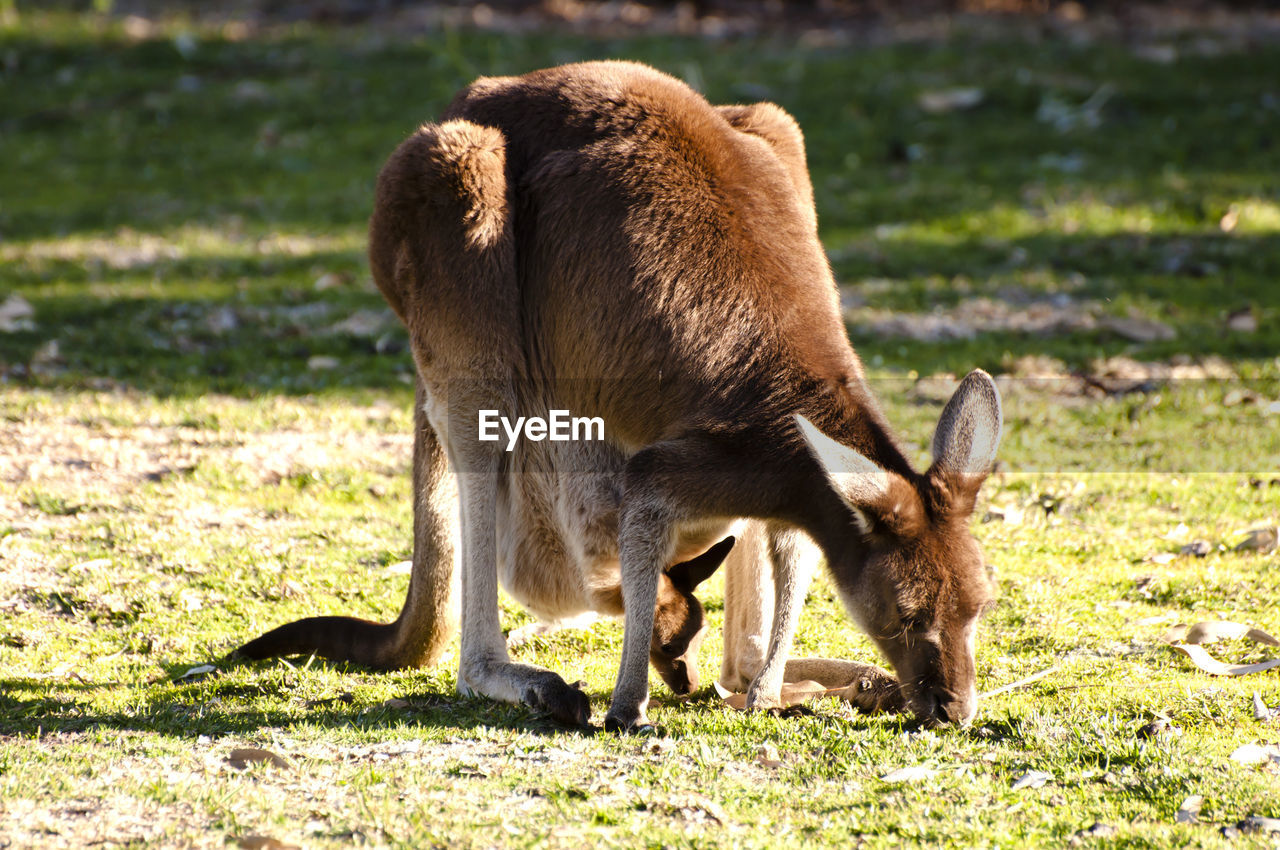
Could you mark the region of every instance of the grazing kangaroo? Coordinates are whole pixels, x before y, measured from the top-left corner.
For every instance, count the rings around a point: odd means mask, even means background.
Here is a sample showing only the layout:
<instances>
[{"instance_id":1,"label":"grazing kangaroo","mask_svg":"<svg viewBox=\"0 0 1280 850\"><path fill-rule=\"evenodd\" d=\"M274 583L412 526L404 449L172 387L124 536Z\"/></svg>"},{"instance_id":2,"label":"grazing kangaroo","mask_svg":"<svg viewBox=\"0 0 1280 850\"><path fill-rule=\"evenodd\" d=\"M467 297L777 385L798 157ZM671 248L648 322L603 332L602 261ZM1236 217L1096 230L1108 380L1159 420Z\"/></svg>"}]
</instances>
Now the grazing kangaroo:
<instances>
[{"instance_id":1,"label":"grazing kangaroo","mask_svg":"<svg viewBox=\"0 0 1280 850\"><path fill-rule=\"evenodd\" d=\"M573 608L625 606L624 643L606 729L647 730L647 658L662 647L662 603L674 564L730 561L723 683L748 682L748 707L777 707L785 677L850 682L862 664L787 658L818 547L850 614L889 657L902 688L873 687L873 707L907 707L924 722L969 722L975 711L975 622L991 596L981 554L966 524L998 446L1002 414L994 382L980 370L966 376L940 416L928 471L915 472L888 427L843 328L834 281L820 244L802 137L793 119L774 104L714 107L680 81L639 64L600 62L570 65L509 78L481 78L459 93L438 124L424 125L393 153L380 174L369 236L373 279L408 329L419 378L415 441L415 542L409 595L399 619L388 626L328 617L292 624L294 643L265 636L239 650L245 657L312 650L381 667L434 661L450 634L454 576L461 577L460 690L543 708L564 722L587 723L588 697L550 671L510 661L498 620L498 581L534 612L556 617ZM511 447L481 436L480 410L541 417L556 408L604 421L603 441L524 440ZM455 572L450 499L456 477L461 565ZM742 555L715 546L730 534L746 534Z\"/></svg>"}]
</instances>

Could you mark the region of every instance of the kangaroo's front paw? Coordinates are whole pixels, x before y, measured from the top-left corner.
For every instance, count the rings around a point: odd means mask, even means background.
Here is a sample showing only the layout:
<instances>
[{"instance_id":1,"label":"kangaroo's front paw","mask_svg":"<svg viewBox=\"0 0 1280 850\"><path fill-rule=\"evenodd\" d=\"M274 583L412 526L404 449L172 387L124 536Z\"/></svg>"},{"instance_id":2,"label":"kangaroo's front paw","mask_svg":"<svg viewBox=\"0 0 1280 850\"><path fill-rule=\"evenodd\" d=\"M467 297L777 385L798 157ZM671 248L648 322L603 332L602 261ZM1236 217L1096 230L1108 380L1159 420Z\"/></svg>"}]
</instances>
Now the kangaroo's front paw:
<instances>
[{"instance_id":1,"label":"kangaroo's front paw","mask_svg":"<svg viewBox=\"0 0 1280 850\"><path fill-rule=\"evenodd\" d=\"M838 694L841 699L866 713L876 713L885 712L894 713L906 711L906 704L899 681L888 673L876 668L870 668L867 672L856 679L843 691Z\"/></svg>"},{"instance_id":2,"label":"kangaroo's front paw","mask_svg":"<svg viewBox=\"0 0 1280 850\"><path fill-rule=\"evenodd\" d=\"M646 718L643 710L637 708L626 710L615 705L611 707L605 719L605 728L607 732L645 737L657 736L657 730Z\"/></svg>"},{"instance_id":3,"label":"kangaroo's front paw","mask_svg":"<svg viewBox=\"0 0 1280 850\"><path fill-rule=\"evenodd\" d=\"M556 721L569 726L590 727L590 720L591 709L588 697L580 688L581 682L572 686L564 682L558 675L549 672L528 687L524 692L523 701L528 705L538 710L546 712Z\"/></svg>"}]
</instances>

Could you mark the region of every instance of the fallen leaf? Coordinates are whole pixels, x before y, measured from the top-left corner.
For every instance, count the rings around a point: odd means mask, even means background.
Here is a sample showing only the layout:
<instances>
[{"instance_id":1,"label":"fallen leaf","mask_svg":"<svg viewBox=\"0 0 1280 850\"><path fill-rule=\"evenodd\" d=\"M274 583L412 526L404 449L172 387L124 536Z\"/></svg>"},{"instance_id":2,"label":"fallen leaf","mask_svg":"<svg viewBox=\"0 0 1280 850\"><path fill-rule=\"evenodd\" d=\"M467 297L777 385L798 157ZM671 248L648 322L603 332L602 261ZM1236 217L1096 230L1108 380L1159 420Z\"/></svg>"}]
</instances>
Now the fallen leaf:
<instances>
[{"instance_id":1,"label":"fallen leaf","mask_svg":"<svg viewBox=\"0 0 1280 850\"><path fill-rule=\"evenodd\" d=\"M728 819L722 807L715 801L704 795L695 793L689 793L669 797L662 805L669 813L684 820L694 822L701 822L712 821L719 825L725 824Z\"/></svg>"},{"instance_id":2,"label":"fallen leaf","mask_svg":"<svg viewBox=\"0 0 1280 850\"><path fill-rule=\"evenodd\" d=\"M1047 772L1032 770L1026 772L1017 778L1011 785L1011 790L1016 791L1026 788L1040 788L1053 779L1053 775Z\"/></svg>"},{"instance_id":3,"label":"fallen leaf","mask_svg":"<svg viewBox=\"0 0 1280 850\"><path fill-rule=\"evenodd\" d=\"M218 671L218 669L215 665L207 664L195 666L190 668L180 675L175 678L175 681L186 681L201 678Z\"/></svg>"},{"instance_id":4,"label":"fallen leaf","mask_svg":"<svg viewBox=\"0 0 1280 850\"><path fill-rule=\"evenodd\" d=\"M1153 63L1165 65L1174 63L1179 56L1175 46L1167 44L1148 44L1134 47L1133 52L1135 56Z\"/></svg>"},{"instance_id":5,"label":"fallen leaf","mask_svg":"<svg viewBox=\"0 0 1280 850\"><path fill-rule=\"evenodd\" d=\"M1104 317L1100 322L1100 326L1129 341L1143 343L1172 340L1176 338L1176 331L1170 326L1157 320L1138 317Z\"/></svg>"},{"instance_id":6,"label":"fallen leaf","mask_svg":"<svg viewBox=\"0 0 1280 850\"><path fill-rule=\"evenodd\" d=\"M1255 528L1248 532L1244 540L1234 547L1234 551L1256 551L1262 553L1270 552L1276 548L1278 539L1280 539L1280 527L1272 527Z\"/></svg>"},{"instance_id":7,"label":"fallen leaf","mask_svg":"<svg viewBox=\"0 0 1280 850\"><path fill-rule=\"evenodd\" d=\"M1079 830L1075 835L1081 837L1111 837L1117 834L1117 829L1113 826L1099 822L1095 822L1094 824L1086 829Z\"/></svg>"},{"instance_id":8,"label":"fallen leaf","mask_svg":"<svg viewBox=\"0 0 1280 850\"><path fill-rule=\"evenodd\" d=\"M982 522L1002 522L1005 524L1013 526L1021 525L1024 521L1025 517L1025 512L1022 508L1015 506L994 506L987 511Z\"/></svg>"},{"instance_id":9,"label":"fallen leaf","mask_svg":"<svg viewBox=\"0 0 1280 850\"><path fill-rule=\"evenodd\" d=\"M411 707L409 701L402 698L391 698L380 704L379 708L391 710L403 710Z\"/></svg>"},{"instance_id":10,"label":"fallen leaf","mask_svg":"<svg viewBox=\"0 0 1280 850\"><path fill-rule=\"evenodd\" d=\"M1233 761L1245 765L1263 764L1274 761L1280 763L1280 745L1273 745L1245 744L1235 749L1229 757Z\"/></svg>"},{"instance_id":11,"label":"fallen leaf","mask_svg":"<svg viewBox=\"0 0 1280 850\"><path fill-rule=\"evenodd\" d=\"M35 312L31 304L21 295L14 293L0 303L0 332L34 331L35 325L33 320Z\"/></svg>"},{"instance_id":12,"label":"fallen leaf","mask_svg":"<svg viewBox=\"0 0 1280 850\"><path fill-rule=\"evenodd\" d=\"M1274 708L1268 708L1260 696L1259 692L1254 691L1252 695L1252 701L1253 715L1254 719L1261 722L1280 718L1280 707Z\"/></svg>"},{"instance_id":13,"label":"fallen leaf","mask_svg":"<svg viewBox=\"0 0 1280 850\"><path fill-rule=\"evenodd\" d=\"M1222 640L1230 640L1246 638L1255 642L1280 647L1280 641L1265 631L1230 621L1204 621L1188 627L1184 624L1175 625L1166 632L1162 639L1167 643L1206 644Z\"/></svg>"},{"instance_id":14,"label":"fallen leaf","mask_svg":"<svg viewBox=\"0 0 1280 850\"><path fill-rule=\"evenodd\" d=\"M1203 804L1203 795L1192 795L1185 798L1175 815L1175 823L1196 823Z\"/></svg>"},{"instance_id":15,"label":"fallen leaf","mask_svg":"<svg viewBox=\"0 0 1280 850\"><path fill-rule=\"evenodd\" d=\"M1224 663L1215 659L1199 646L1175 643L1170 647L1187 655L1197 667L1203 671L1212 675L1241 676L1263 671L1280 666L1280 659L1274 659L1250 664L1232 665Z\"/></svg>"},{"instance_id":16,"label":"fallen leaf","mask_svg":"<svg viewBox=\"0 0 1280 850\"><path fill-rule=\"evenodd\" d=\"M1250 815L1236 825L1241 832L1252 833L1262 832L1275 833L1280 833L1280 818L1273 818L1257 815Z\"/></svg>"},{"instance_id":17,"label":"fallen leaf","mask_svg":"<svg viewBox=\"0 0 1280 850\"><path fill-rule=\"evenodd\" d=\"M314 289L317 291L323 291L340 287L344 285L346 281L345 277L339 273L329 272L320 276L314 283Z\"/></svg>"},{"instance_id":18,"label":"fallen leaf","mask_svg":"<svg viewBox=\"0 0 1280 850\"><path fill-rule=\"evenodd\" d=\"M1260 399L1256 394L1248 390L1234 389L1224 395L1222 402L1222 406L1227 407L1234 407L1243 404L1259 403Z\"/></svg>"},{"instance_id":19,"label":"fallen leaf","mask_svg":"<svg viewBox=\"0 0 1280 850\"><path fill-rule=\"evenodd\" d=\"M1236 204L1232 204L1220 219L1219 224L1220 229L1225 233L1233 232L1239 220L1239 209Z\"/></svg>"},{"instance_id":20,"label":"fallen leaf","mask_svg":"<svg viewBox=\"0 0 1280 850\"><path fill-rule=\"evenodd\" d=\"M901 784L919 782L929 779L936 775L937 771L927 767L918 765L899 768L880 777L882 781L891 784Z\"/></svg>"},{"instance_id":21,"label":"fallen leaf","mask_svg":"<svg viewBox=\"0 0 1280 850\"><path fill-rule=\"evenodd\" d=\"M286 844L272 837L254 834L249 834L236 839L238 847L244 850L299 850L298 845Z\"/></svg>"},{"instance_id":22,"label":"fallen leaf","mask_svg":"<svg viewBox=\"0 0 1280 850\"><path fill-rule=\"evenodd\" d=\"M1212 550L1212 545L1209 541L1201 539L1197 539L1181 547L1179 554L1184 556L1189 555L1196 557L1206 557Z\"/></svg>"},{"instance_id":23,"label":"fallen leaf","mask_svg":"<svg viewBox=\"0 0 1280 850\"><path fill-rule=\"evenodd\" d=\"M761 765L768 768L777 768L783 766L783 762L779 759L779 754L775 746L770 743L765 743L758 747L756 755L756 762Z\"/></svg>"},{"instance_id":24,"label":"fallen leaf","mask_svg":"<svg viewBox=\"0 0 1280 850\"><path fill-rule=\"evenodd\" d=\"M333 356L321 355L316 355L309 358L307 362L307 368L312 371L322 371L336 369L340 364L339 359Z\"/></svg>"},{"instance_id":25,"label":"fallen leaf","mask_svg":"<svg viewBox=\"0 0 1280 850\"><path fill-rule=\"evenodd\" d=\"M962 87L942 90L924 92L919 95L917 102L921 109L932 114L938 114L971 109L981 104L985 98L985 93L983 89L974 87Z\"/></svg>"},{"instance_id":26,"label":"fallen leaf","mask_svg":"<svg viewBox=\"0 0 1280 850\"><path fill-rule=\"evenodd\" d=\"M358 310L346 318L332 325L327 329L326 333L330 334L360 337L375 337L392 327L395 321L394 315L388 310Z\"/></svg>"},{"instance_id":27,"label":"fallen leaf","mask_svg":"<svg viewBox=\"0 0 1280 850\"><path fill-rule=\"evenodd\" d=\"M293 766L288 760L268 750L250 747L233 749L227 758L227 762L235 769L244 770L251 764L264 763L274 768L292 770Z\"/></svg>"}]
</instances>

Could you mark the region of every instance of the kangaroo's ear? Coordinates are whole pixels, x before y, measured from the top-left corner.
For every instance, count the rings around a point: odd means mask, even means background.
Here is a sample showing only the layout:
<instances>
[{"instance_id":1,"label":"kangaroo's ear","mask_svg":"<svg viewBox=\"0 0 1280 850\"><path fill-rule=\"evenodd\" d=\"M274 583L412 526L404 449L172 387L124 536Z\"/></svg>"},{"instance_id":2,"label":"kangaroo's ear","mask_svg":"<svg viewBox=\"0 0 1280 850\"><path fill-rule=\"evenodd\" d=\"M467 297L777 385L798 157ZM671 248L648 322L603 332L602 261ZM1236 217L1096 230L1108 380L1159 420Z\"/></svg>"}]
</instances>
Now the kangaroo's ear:
<instances>
[{"instance_id":1,"label":"kangaroo's ear","mask_svg":"<svg viewBox=\"0 0 1280 850\"><path fill-rule=\"evenodd\" d=\"M830 484L853 512L855 521L862 532L866 533L873 527L871 516L888 497L894 477L865 455L829 437L802 415L796 414L795 419L800 432L811 453L822 467Z\"/></svg>"},{"instance_id":2,"label":"kangaroo's ear","mask_svg":"<svg viewBox=\"0 0 1280 850\"><path fill-rule=\"evenodd\" d=\"M994 462L1002 432L1002 410L999 392L991 376L983 370L973 370L961 383L943 410L933 438L931 450L934 458L930 473L942 472L954 476L976 476L980 480L988 474Z\"/></svg>"},{"instance_id":3,"label":"kangaroo's ear","mask_svg":"<svg viewBox=\"0 0 1280 850\"><path fill-rule=\"evenodd\" d=\"M833 486L855 507L870 504L883 498L889 488L889 474L873 461L855 450L829 437L802 415L796 413L795 420L809 450L822 466Z\"/></svg>"},{"instance_id":4,"label":"kangaroo's ear","mask_svg":"<svg viewBox=\"0 0 1280 850\"><path fill-rule=\"evenodd\" d=\"M718 569L736 542L735 536L728 536L697 557L674 565L667 570L667 575L676 589L691 595L695 589Z\"/></svg>"}]
</instances>

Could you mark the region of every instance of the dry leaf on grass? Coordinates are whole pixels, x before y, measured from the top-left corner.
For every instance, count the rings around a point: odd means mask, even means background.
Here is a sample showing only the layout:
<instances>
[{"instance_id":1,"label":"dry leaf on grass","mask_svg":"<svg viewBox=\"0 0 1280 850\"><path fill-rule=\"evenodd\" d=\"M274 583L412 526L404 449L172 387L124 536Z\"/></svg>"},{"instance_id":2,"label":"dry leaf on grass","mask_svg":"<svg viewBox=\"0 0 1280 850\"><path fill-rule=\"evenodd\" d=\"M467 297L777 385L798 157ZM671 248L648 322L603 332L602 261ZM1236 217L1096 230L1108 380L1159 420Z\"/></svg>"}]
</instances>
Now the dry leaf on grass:
<instances>
[{"instance_id":1,"label":"dry leaf on grass","mask_svg":"<svg viewBox=\"0 0 1280 850\"><path fill-rule=\"evenodd\" d=\"M286 844L272 837L254 834L250 834L236 838L237 846L243 850L299 850L298 845Z\"/></svg>"},{"instance_id":2,"label":"dry leaf on grass","mask_svg":"<svg viewBox=\"0 0 1280 850\"><path fill-rule=\"evenodd\" d=\"M1280 707L1276 708L1269 708L1262 699L1258 691L1252 693L1252 706L1254 719L1259 722L1280 719Z\"/></svg>"},{"instance_id":3,"label":"dry leaf on grass","mask_svg":"<svg viewBox=\"0 0 1280 850\"><path fill-rule=\"evenodd\" d=\"M1269 762L1280 764L1280 745L1273 745L1245 744L1233 751L1230 756L1231 760L1244 765L1250 765L1265 764Z\"/></svg>"},{"instance_id":4,"label":"dry leaf on grass","mask_svg":"<svg viewBox=\"0 0 1280 850\"><path fill-rule=\"evenodd\" d=\"M882 781L891 784L901 784L919 782L932 778L938 773L934 769L918 765L899 768L880 777Z\"/></svg>"},{"instance_id":5,"label":"dry leaf on grass","mask_svg":"<svg viewBox=\"0 0 1280 850\"><path fill-rule=\"evenodd\" d=\"M762 766L768 768L777 768L783 766L783 762L779 759L779 754L775 746L770 743L764 743L758 748L755 761Z\"/></svg>"},{"instance_id":6,"label":"dry leaf on grass","mask_svg":"<svg viewBox=\"0 0 1280 850\"><path fill-rule=\"evenodd\" d=\"M1245 638L1260 644L1280 646L1280 641L1263 630L1228 621L1206 621L1189 626L1185 624L1178 624L1166 631L1160 640L1188 656L1199 669L1213 675L1239 676L1267 670L1280 666L1280 659L1274 659L1248 664L1228 664L1217 660L1198 645L1220 640Z\"/></svg>"},{"instance_id":7,"label":"dry leaf on grass","mask_svg":"<svg viewBox=\"0 0 1280 850\"><path fill-rule=\"evenodd\" d=\"M728 818L720 805L714 800L704 795L696 793L686 793L673 795L655 806L684 821L695 823L713 822L716 826L722 826L728 822Z\"/></svg>"},{"instance_id":8,"label":"dry leaf on grass","mask_svg":"<svg viewBox=\"0 0 1280 850\"><path fill-rule=\"evenodd\" d=\"M1206 557L1213 549L1212 545L1209 541L1202 539L1196 539L1180 548L1178 555L1200 557Z\"/></svg>"},{"instance_id":9,"label":"dry leaf on grass","mask_svg":"<svg viewBox=\"0 0 1280 850\"><path fill-rule=\"evenodd\" d=\"M781 708L787 708L802 704L808 700L844 692L848 687L828 688L813 680L805 680L794 683L785 683L781 690ZM746 709L746 695L728 691L716 681L713 686L726 706L735 710L741 711Z\"/></svg>"},{"instance_id":10,"label":"dry leaf on grass","mask_svg":"<svg viewBox=\"0 0 1280 850\"><path fill-rule=\"evenodd\" d=\"M1253 529L1247 532L1245 539L1234 547L1234 551L1253 551L1265 553L1276 549L1278 539L1280 539L1280 527L1273 526Z\"/></svg>"},{"instance_id":11,"label":"dry leaf on grass","mask_svg":"<svg viewBox=\"0 0 1280 850\"><path fill-rule=\"evenodd\" d=\"M1188 627L1181 624L1170 629L1165 636L1166 641L1172 643L1180 642L1190 644L1206 644L1222 640L1231 640L1245 638L1258 643L1274 646L1280 646L1280 641L1265 631L1235 622L1218 620L1200 622ZM1176 631L1180 628L1185 629L1185 635L1179 637Z\"/></svg>"},{"instance_id":12,"label":"dry leaf on grass","mask_svg":"<svg viewBox=\"0 0 1280 850\"><path fill-rule=\"evenodd\" d=\"M325 371L335 369L341 365L341 361L336 357L325 355L316 355L309 358L307 362L307 368L311 371Z\"/></svg>"},{"instance_id":13,"label":"dry leaf on grass","mask_svg":"<svg viewBox=\"0 0 1280 850\"><path fill-rule=\"evenodd\" d=\"M974 108L981 104L985 98L985 93L983 89L974 87L963 87L942 90L922 92L917 99L917 103L923 111L933 114L939 114L966 110Z\"/></svg>"},{"instance_id":14,"label":"dry leaf on grass","mask_svg":"<svg viewBox=\"0 0 1280 850\"><path fill-rule=\"evenodd\" d=\"M1175 823L1196 823L1203 804L1203 795L1192 795L1185 798L1175 815Z\"/></svg>"},{"instance_id":15,"label":"dry leaf on grass","mask_svg":"<svg viewBox=\"0 0 1280 850\"><path fill-rule=\"evenodd\" d=\"M214 665L206 664L194 666L190 668L180 675L175 678L175 681L189 681L205 677L211 674L218 672L218 668Z\"/></svg>"},{"instance_id":16,"label":"dry leaf on grass","mask_svg":"<svg viewBox=\"0 0 1280 850\"><path fill-rule=\"evenodd\" d=\"M234 768L241 770L247 769L250 764L264 763L278 769L292 770L293 766L288 760L271 751L261 748L233 748L226 761Z\"/></svg>"},{"instance_id":17,"label":"dry leaf on grass","mask_svg":"<svg viewBox=\"0 0 1280 850\"><path fill-rule=\"evenodd\" d=\"M1187 655L1198 668L1211 675L1236 676L1246 675L1271 669L1280 666L1280 659L1272 659L1258 663L1232 665L1219 661L1208 654L1205 650L1198 646L1182 644L1171 644L1172 648Z\"/></svg>"},{"instance_id":18,"label":"dry leaf on grass","mask_svg":"<svg viewBox=\"0 0 1280 850\"><path fill-rule=\"evenodd\" d=\"M1018 791L1027 788L1040 788L1053 779L1053 774L1042 771L1031 770L1026 772L1017 778L1011 785L1011 790Z\"/></svg>"},{"instance_id":19,"label":"dry leaf on grass","mask_svg":"<svg viewBox=\"0 0 1280 850\"><path fill-rule=\"evenodd\" d=\"M0 332L30 331L35 329L34 319L35 311L31 304L23 297L15 293L6 298L0 305Z\"/></svg>"},{"instance_id":20,"label":"dry leaf on grass","mask_svg":"<svg viewBox=\"0 0 1280 850\"><path fill-rule=\"evenodd\" d=\"M1264 832L1271 833L1280 833L1280 818L1273 818L1256 815L1250 815L1236 825L1241 832L1252 833Z\"/></svg>"}]
</instances>

